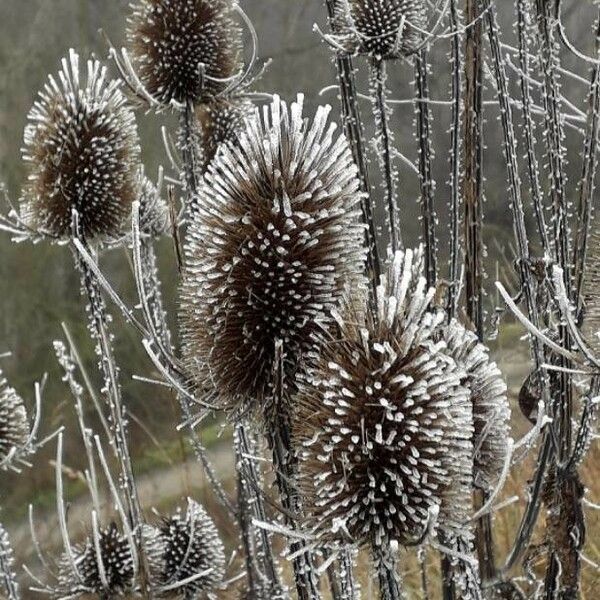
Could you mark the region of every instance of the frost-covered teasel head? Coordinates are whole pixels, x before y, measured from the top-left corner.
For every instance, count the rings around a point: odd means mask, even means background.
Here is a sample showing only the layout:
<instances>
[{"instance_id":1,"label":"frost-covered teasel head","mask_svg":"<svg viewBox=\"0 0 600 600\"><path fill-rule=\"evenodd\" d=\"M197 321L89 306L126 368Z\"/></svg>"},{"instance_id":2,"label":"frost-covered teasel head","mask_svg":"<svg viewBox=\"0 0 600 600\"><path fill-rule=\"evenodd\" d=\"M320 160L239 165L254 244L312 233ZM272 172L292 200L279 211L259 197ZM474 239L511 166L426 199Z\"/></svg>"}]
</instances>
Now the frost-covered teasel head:
<instances>
[{"instance_id":1,"label":"frost-covered teasel head","mask_svg":"<svg viewBox=\"0 0 600 600\"><path fill-rule=\"evenodd\" d=\"M378 60L397 59L414 53L421 44L427 19L427 10L425 0L337 0L334 24L336 33L332 38L336 46L343 48L347 53L367 55Z\"/></svg>"},{"instance_id":2,"label":"frost-covered teasel head","mask_svg":"<svg viewBox=\"0 0 600 600\"><path fill-rule=\"evenodd\" d=\"M141 188L139 218L140 230L141 234L151 237L159 237L170 231L171 225L171 218L168 204L154 184L147 178L145 178Z\"/></svg>"},{"instance_id":3,"label":"frost-covered teasel head","mask_svg":"<svg viewBox=\"0 0 600 600\"><path fill-rule=\"evenodd\" d=\"M171 597L180 597L189 600L199 597L204 593L214 591L222 582L225 572L225 554L224 547L218 532L212 520L201 505L189 498L185 513L180 509L172 516L165 518L159 528L159 536L162 553L152 574L153 582L157 590L169 588Z\"/></svg>"},{"instance_id":4,"label":"frost-covered teasel head","mask_svg":"<svg viewBox=\"0 0 600 600\"><path fill-rule=\"evenodd\" d=\"M234 0L136 0L128 25L128 39L134 71L150 96L164 106L174 101L179 103L192 102L207 102L226 90L232 80L242 69L241 54L242 32L233 15Z\"/></svg>"},{"instance_id":5,"label":"frost-covered teasel head","mask_svg":"<svg viewBox=\"0 0 600 600\"><path fill-rule=\"evenodd\" d=\"M234 99L230 100L221 100L208 104L199 105L196 109L196 114L200 127L200 142L203 163L206 167L213 159L219 147L223 144L236 142L238 134L243 128L246 119L255 116L255 107L250 101L242 99Z\"/></svg>"},{"instance_id":6,"label":"frost-covered teasel head","mask_svg":"<svg viewBox=\"0 0 600 600\"><path fill-rule=\"evenodd\" d=\"M112 597L121 596L133 590L135 585L134 576L135 572L134 559L130 542L119 530L116 524L113 523L106 528L98 532L98 541L91 535L79 546L72 547L72 558L65 553L60 559L58 577L59 588L66 597L78 597L88 594L93 594L99 597Z\"/></svg>"},{"instance_id":7,"label":"frost-covered teasel head","mask_svg":"<svg viewBox=\"0 0 600 600\"><path fill-rule=\"evenodd\" d=\"M224 145L207 170L192 212L186 248L186 269L181 290L181 328L184 358L198 385L216 390L222 407L230 409L242 408L265 412L272 395L272 375L278 346L282 346L284 379L290 385L305 357L315 349L315 335L332 322L330 310L338 304L346 285L360 291L363 282L364 254L358 207L361 197L357 172L347 140L328 121L329 107L319 108L313 121L303 118L302 98L289 106L278 98L258 116L248 120L235 145Z\"/></svg>"},{"instance_id":8,"label":"frost-covered teasel head","mask_svg":"<svg viewBox=\"0 0 600 600\"><path fill-rule=\"evenodd\" d=\"M140 158L140 148L134 115L120 89L119 83L106 79L106 69L96 61L88 61L86 71L80 72L79 56L73 51L64 59L58 78L51 76L29 114L24 136L23 158L26 166L27 180L22 193L22 211L24 219L33 229L57 238L67 237L71 234L73 209L78 212L81 230L86 237L118 234L131 209L131 204L138 197Z\"/></svg>"},{"instance_id":9,"label":"frost-covered teasel head","mask_svg":"<svg viewBox=\"0 0 600 600\"><path fill-rule=\"evenodd\" d=\"M507 386L499 369L495 362L491 361L487 347L480 342L475 334L467 330L454 319L450 324L443 327L440 333L447 346L447 351L461 368L466 371L467 378L465 382L470 391L473 409L474 429L473 445L474 449L474 482L476 486L489 490L494 488L503 469L509 450L510 429L509 424L511 412L507 396Z\"/></svg>"},{"instance_id":10,"label":"frost-covered teasel head","mask_svg":"<svg viewBox=\"0 0 600 600\"><path fill-rule=\"evenodd\" d=\"M14 389L10 387L0 371L0 469L9 467L13 462L23 451L27 451L30 433L30 426L25 405L22 399Z\"/></svg>"},{"instance_id":11,"label":"frost-covered teasel head","mask_svg":"<svg viewBox=\"0 0 600 600\"><path fill-rule=\"evenodd\" d=\"M436 340L435 331L445 316L429 309L435 290L428 290L423 275L423 249L396 253L388 276L377 289L375 308L372 312L356 302L353 292L337 319L337 326L322 346L320 359L300 384L293 433L299 460L299 485L309 526L324 542L389 547L390 543L408 544L420 538L439 512L439 527L456 530L465 522L471 493L473 423L469 392L462 384L464 373L446 352L444 342Z\"/></svg>"}]
</instances>

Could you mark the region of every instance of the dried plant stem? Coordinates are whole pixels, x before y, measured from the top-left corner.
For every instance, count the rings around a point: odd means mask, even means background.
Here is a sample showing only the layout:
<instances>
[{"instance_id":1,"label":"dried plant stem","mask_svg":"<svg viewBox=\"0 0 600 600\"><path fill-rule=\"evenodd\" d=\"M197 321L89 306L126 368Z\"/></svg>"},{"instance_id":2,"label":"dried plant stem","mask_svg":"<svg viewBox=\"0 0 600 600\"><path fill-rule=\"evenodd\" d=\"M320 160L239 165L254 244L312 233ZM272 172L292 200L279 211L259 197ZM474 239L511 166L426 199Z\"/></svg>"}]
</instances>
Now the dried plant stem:
<instances>
[{"instance_id":1,"label":"dried plant stem","mask_svg":"<svg viewBox=\"0 0 600 600\"><path fill-rule=\"evenodd\" d=\"M527 0L517 0L517 23L519 43L520 79L520 87L522 99L521 103L527 156L527 163L532 201L538 232L544 253L550 256L551 249L547 226L545 220L544 209L543 192L540 182L539 167L535 150L535 125L532 115L532 105L530 75L530 59L528 39L528 13Z\"/></svg>"},{"instance_id":2,"label":"dried plant stem","mask_svg":"<svg viewBox=\"0 0 600 600\"><path fill-rule=\"evenodd\" d=\"M372 58L370 66L371 86L373 97L373 111L377 134L378 156L382 171L385 202L389 224L390 243L392 254L403 247L398 211L398 201L396 189L396 175L393 164L393 138L389 121L389 109L386 99L387 68L384 60Z\"/></svg>"},{"instance_id":3,"label":"dried plant stem","mask_svg":"<svg viewBox=\"0 0 600 600\"><path fill-rule=\"evenodd\" d=\"M581 311L583 300L583 287L585 276L589 235L592 222L595 192L595 179L597 167L598 134L600 126L600 66L596 63L592 68L588 98L588 109L586 133L584 142L582 175L579 188L578 215L577 221L578 225L576 237L574 254L575 278L575 295L578 311ZM596 53L600 60L600 12L596 28Z\"/></svg>"},{"instance_id":4,"label":"dried plant stem","mask_svg":"<svg viewBox=\"0 0 600 600\"><path fill-rule=\"evenodd\" d=\"M448 317L451 321L456 315L458 305L460 288L460 266L462 261L460 230L460 213L461 195L460 190L461 144L462 140L461 131L462 110L463 106L462 90L462 59L461 38L458 34L460 23L460 14L458 8L458 0L450 0L450 9L451 29L455 34L452 39L452 115L451 142L452 150L450 159L451 165L451 212L450 235L450 284L448 296Z\"/></svg>"},{"instance_id":5,"label":"dried plant stem","mask_svg":"<svg viewBox=\"0 0 600 600\"><path fill-rule=\"evenodd\" d=\"M111 431L114 437L111 441L120 467L122 483L126 499L131 530L135 533L135 537L140 563L140 584L142 593L150 597L146 556L142 534L143 514L134 477L132 462L129 450L125 411L122 398L117 365L114 355L108 325L109 321L108 312L96 276L75 250L74 252L76 266L82 277L82 283L89 305L90 330L97 345L100 358L100 366L104 380L104 389L109 409ZM82 237L78 236L79 242L90 251Z\"/></svg>"},{"instance_id":6,"label":"dried plant stem","mask_svg":"<svg viewBox=\"0 0 600 600\"><path fill-rule=\"evenodd\" d=\"M12 550L7 532L0 522L0 588L6 595L6 600L20 600L20 595L15 576L12 569Z\"/></svg>"},{"instance_id":7,"label":"dried plant stem","mask_svg":"<svg viewBox=\"0 0 600 600\"><path fill-rule=\"evenodd\" d=\"M474 23L465 33L465 108L463 193L465 211L464 216L465 224L464 228L466 261L466 312L479 338L484 340L483 299L483 257L484 249L482 235L483 209L484 192L483 187L483 61L483 28L481 19L480 4L478 0L465 0L465 18L467 23ZM491 520L490 514L478 520L475 537L481 580L491 579L495 573L495 562ZM479 510L486 502L485 493L475 495L475 511ZM449 579L445 575L444 582Z\"/></svg>"},{"instance_id":8,"label":"dried plant stem","mask_svg":"<svg viewBox=\"0 0 600 600\"><path fill-rule=\"evenodd\" d=\"M430 108L428 102L429 96L427 50L423 48L416 56L415 60L416 80L416 93L418 101L416 105L417 119L417 134L419 150L419 171L421 191L421 207L423 230L423 235L425 246L425 267L428 286L435 286L437 282L437 258L438 248L436 232L436 213L434 203L434 192L435 184L433 180L433 168L432 164L433 156Z\"/></svg>"},{"instance_id":9,"label":"dried plant stem","mask_svg":"<svg viewBox=\"0 0 600 600\"><path fill-rule=\"evenodd\" d=\"M180 117L180 133L179 131L183 168L183 172L186 195L186 208L189 210L192 200L196 193L198 188L198 179L200 172L200 166L201 162L198 155L199 151L198 135L193 103L188 100Z\"/></svg>"},{"instance_id":10,"label":"dried plant stem","mask_svg":"<svg viewBox=\"0 0 600 600\"><path fill-rule=\"evenodd\" d=\"M374 286L378 285L381 272L381 265L377 243L377 238L371 198L371 189L364 138L364 129L361 114L352 58L348 56L336 55L336 64L341 102L342 115L346 136L351 146L355 162L358 167L362 190L365 195L361 203L362 217L366 227L365 234L365 242L368 249L368 269ZM335 0L325 0L330 20L333 20L335 12Z\"/></svg>"},{"instance_id":11,"label":"dried plant stem","mask_svg":"<svg viewBox=\"0 0 600 600\"><path fill-rule=\"evenodd\" d=\"M405 597L402 591L402 585L395 558L390 552L379 550L375 558L379 583L381 600L404 600Z\"/></svg>"}]
</instances>

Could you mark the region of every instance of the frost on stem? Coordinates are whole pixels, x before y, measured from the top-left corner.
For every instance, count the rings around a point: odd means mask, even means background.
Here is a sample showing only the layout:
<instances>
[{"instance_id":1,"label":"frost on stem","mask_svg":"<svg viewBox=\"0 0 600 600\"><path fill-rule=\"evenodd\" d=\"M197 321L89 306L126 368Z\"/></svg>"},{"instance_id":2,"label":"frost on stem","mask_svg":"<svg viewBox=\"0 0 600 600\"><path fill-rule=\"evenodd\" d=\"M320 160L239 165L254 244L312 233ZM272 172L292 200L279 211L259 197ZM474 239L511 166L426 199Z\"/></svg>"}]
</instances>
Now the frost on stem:
<instances>
[{"instance_id":1,"label":"frost on stem","mask_svg":"<svg viewBox=\"0 0 600 600\"><path fill-rule=\"evenodd\" d=\"M191 600L214 590L222 583L225 572L225 550L218 532L212 520L203 507L192 499L188 499L188 505L185 513L180 509L173 515L163 519L156 542L160 547L159 559L152 574L153 582L159 592L167 593L168 597L178 597Z\"/></svg>"},{"instance_id":2,"label":"frost on stem","mask_svg":"<svg viewBox=\"0 0 600 600\"><path fill-rule=\"evenodd\" d=\"M358 291L364 284L363 231L358 219L361 196L355 165L346 138L335 135L335 124L328 124L329 107L319 108L313 121L302 118L302 98L289 106L277 97L260 117L248 120L235 145L224 145L208 169L193 205L187 243L184 278L181 288L181 328L184 359L198 386L216 390L221 405L228 409L243 408L262 412L269 419L269 402L273 396L272 376L278 344L284 347L283 367L286 385L293 381L303 360L315 350L315 334L331 323L330 310L336 306L346 285Z\"/></svg>"},{"instance_id":3,"label":"frost on stem","mask_svg":"<svg viewBox=\"0 0 600 600\"><path fill-rule=\"evenodd\" d=\"M168 105L173 101L183 104L187 102L207 102L226 90L233 79L242 69L241 55L242 31L233 17L234 2L230 0L136 0L128 24L128 40L134 69L140 81L150 96L163 105Z\"/></svg>"},{"instance_id":4,"label":"frost on stem","mask_svg":"<svg viewBox=\"0 0 600 600\"><path fill-rule=\"evenodd\" d=\"M81 230L87 238L118 234L139 194L140 148L134 115L116 81L107 81L105 68L96 60L88 61L85 74L80 72L79 56L72 49L68 57L64 58L58 78L51 76L29 114L24 136L23 158L28 178L22 192L22 217L29 227L57 239L70 236L73 209L79 214Z\"/></svg>"},{"instance_id":5,"label":"frost on stem","mask_svg":"<svg viewBox=\"0 0 600 600\"><path fill-rule=\"evenodd\" d=\"M436 340L435 331L443 321L444 313L429 311L435 289L428 290L423 275L423 253L421 249L396 253L388 276L377 289L376 307L373 314L366 312L362 303L349 299L336 319L336 328L323 344L320 358L301 383L294 429L294 439L299 449L299 487L304 498L308 524L325 541L388 548L393 543L410 544L426 535L433 515L439 511L439 527L458 533L467 519L471 490L473 421L469 392L462 384L463 372L445 350L445 342Z\"/></svg>"},{"instance_id":6,"label":"frost on stem","mask_svg":"<svg viewBox=\"0 0 600 600\"><path fill-rule=\"evenodd\" d=\"M8 534L0 522L0 597L3 597L2 593L6 594L7 600L19 600L18 586L16 580L16 576L13 570L14 566L14 557Z\"/></svg>"},{"instance_id":7,"label":"frost on stem","mask_svg":"<svg viewBox=\"0 0 600 600\"><path fill-rule=\"evenodd\" d=\"M425 0L337 0L335 22L337 34L331 36L335 44L350 54L362 54L381 60L397 59L413 53L420 46L427 19L427 10Z\"/></svg>"},{"instance_id":8,"label":"frost on stem","mask_svg":"<svg viewBox=\"0 0 600 600\"><path fill-rule=\"evenodd\" d=\"M10 387L0 371L0 469L9 467L20 454L27 451L30 438L30 426L25 405L22 399L14 389Z\"/></svg>"},{"instance_id":9,"label":"frost on stem","mask_svg":"<svg viewBox=\"0 0 600 600\"><path fill-rule=\"evenodd\" d=\"M476 486L489 491L494 488L503 469L509 450L510 429L509 424L511 412L507 396L507 386L496 363L491 361L487 347L480 343L476 335L466 329L454 319L448 325L443 327L439 334L447 346L446 351L466 373L465 383L470 391L473 409L474 429L473 445L474 451L474 482Z\"/></svg>"}]
</instances>

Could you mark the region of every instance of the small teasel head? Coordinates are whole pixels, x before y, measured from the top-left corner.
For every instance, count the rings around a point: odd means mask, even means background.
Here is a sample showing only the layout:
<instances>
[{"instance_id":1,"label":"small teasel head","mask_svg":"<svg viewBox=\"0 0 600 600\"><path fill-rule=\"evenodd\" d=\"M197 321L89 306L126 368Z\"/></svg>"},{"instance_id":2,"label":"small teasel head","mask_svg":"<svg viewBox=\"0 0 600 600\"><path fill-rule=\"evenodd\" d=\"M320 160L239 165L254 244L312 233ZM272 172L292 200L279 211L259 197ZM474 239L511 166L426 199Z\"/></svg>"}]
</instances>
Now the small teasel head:
<instances>
[{"instance_id":1,"label":"small teasel head","mask_svg":"<svg viewBox=\"0 0 600 600\"><path fill-rule=\"evenodd\" d=\"M159 528L159 538L162 555L156 563L157 568L152 575L158 594L162 588L168 588L178 596L190 600L196 598L205 593L213 591L222 583L225 572L225 552L223 544L214 523L203 507L192 499L188 499L188 505L185 512L180 509L172 516L164 518Z\"/></svg>"},{"instance_id":2,"label":"small teasel head","mask_svg":"<svg viewBox=\"0 0 600 600\"><path fill-rule=\"evenodd\" d=\"M407 56L415 52L421 44L427 20L427 9L425 0L337 0L336 5L336 15L334 19L334 29L336 33L333 37L337 46L352 54L367 55L378 60L392 60Z\"/></svg>"},{"instance_id":3,"label":"small teasel head","mask_svg":"<svg viewBox=\"0 0 600 600\"><path fill-rule=\"evenodd\" d=\"M193 207L187 242L184 279L181 289L181 328L184 360L197 385L217 391L220 403L226 410L246 409L268 419L273 395L273 370L281 348L284 385L291 385L305 360L316 348L316 334L332 323L331 310L338 304L347 285L359 290L364 286L364 253L358 207L361 197L357 172L347 140L335 134L335 126L328 123L329 107L320 107L313 121L303 118L302 98L290 106L276 97L271 106L255 118L248 119L235 144L224 145L208 168Z\"/></svg>"},{"instance_id":4,"label":"small teasel head","mask_svg":"<svg viewBox=\"0 0 600 600\"><path fill-rule=\"evenodd\" d=\"M495 487L501 474L509 453L510 428L509 424L511 413L507 395L507 386L500 370L495 362L491 361L488 348L480 342L475 334L469 331L455 319L441 329L439 335L446 343L446 351L466 373L465 385L469 388L473 408L474 430L473 444L474 452L474 485L489 491Z\"/></svg>"},{"instance_id":5,"label":"small teasel head","mask_svg":"<svg viewBox=\"0 0 600 600\"><path fill-rule=\"evenodd\" d=\"M200 144L203 162L206 167L212 161L221 145L235 142L239 133L243 128L246 119L255 116L255 107L250 101L242 99L232 99L230 100L220 100L207 104L203 104L196 107L196 114L200 127Z\"/></svg>"},{"instance_id":6,"label":"small teasel head","mask_svg":"<svg viewBox=\"0 0 600 600\"><path fill-rule=\"evenodd\" d=\"M100 597L110 597L122 595L132 591L135 585L134 578L135 571L134 562L134 555L128 538L122 534L116 524L112 523L106 528L99 531L97 540L91 535L80 545L72 548L73 557L69 557L66 553L62 556L59 565L58 581L61 592L70 597L87 594L96 594Z\"/></svg>"},{"instance_id":7,"label":"small teasel head","mask_svg":"<svg viewBox=\"0 0 600 600\"><path fill-rule=\"evenodd\" d=\"M25 451L29 440L30 428L26 407L22 399L14 389L10 387L0 371L0 468L4 468L9 467L21 452Z\"/></svg>"},{"instance_id":8,"label":"small teasel head","mask_svg":"<svg viewBox=\"0 0 600 600\"><path fill-rule=\"evenodd\" d=\"M86 72L81 74L79 56L73 51L64 59L58 78L51 76L29 114L24 136L23 157L27 173L27 180L22 193L22 213L25 221L31 228L55 238L65 238L71 234L73 210L77 211L82 234L89 237L118 235L131 210L131 205L139 194L140 148L134 115L121 91L118 82L107 80L105 68L97 61L88 61Z\"/></svg>"},{"instance_id":9,"label":"small teasel head","mask_svg":"<svg viewBox=\"0 0 600 600\"><path fill-rule=\"evenodd\" d=\"M473 423L469 392L462 384L464 373L444 350L445 343L435 339L435 331L445 316L429 309L435 290L428 290L423 275L423 249L396 253L389 274L377 288L376 305L372 310L350 290L347 303L336 317L336 327L322 345L320 358L303 378L296 400L298 407L294 419L293 436L299 459L299 484L308 523L324 543L337 544L370 545L378 552L394 543L405 545L415 543L426 535L436 518L440 527L459 528L464 521L471 493Z\"/></svg>"},{"instance_id":10,"label":"small teasel head","mask_svg":"<svg viewBox=\"0 0 600 600\"><path fill-rule=\"evenodd\" d=\"M233 15L235 3L231 0L135 0L128 25L128 43L134 70L148 93L161 105L169 105L173 100L179 103L194 102L209 102L221 93L225 92L233 79L242 69L241 49L242 45L242 32Z\"/></svg>"}]
</instances>

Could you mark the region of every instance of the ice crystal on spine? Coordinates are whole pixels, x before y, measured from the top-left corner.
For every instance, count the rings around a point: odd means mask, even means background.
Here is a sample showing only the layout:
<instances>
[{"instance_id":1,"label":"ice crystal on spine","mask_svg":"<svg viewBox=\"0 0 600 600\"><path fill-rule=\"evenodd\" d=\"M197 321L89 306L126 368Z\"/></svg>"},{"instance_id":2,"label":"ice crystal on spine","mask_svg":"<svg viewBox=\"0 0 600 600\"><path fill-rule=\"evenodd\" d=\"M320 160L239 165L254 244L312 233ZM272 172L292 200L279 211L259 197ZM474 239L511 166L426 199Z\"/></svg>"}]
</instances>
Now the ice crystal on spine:
<instances>
[{"instance_id":1,"label":"ice crystal on spine","mask_svg":"<svg viewBox=\"0 0 600 600\"><path fill-rule=\"evenodd\" d=\"M81 545L73 548L73 560L65 553L60 560L59 571L59 588L70 597L74 597L85 594L96 594L101 597L111 597L124 594L132 590L134 585L134 567L133 556L130 544L126 537L121 534L115 523L98 532L97 549L95 540L92 535Z\"/></svg>"},{"instance_id":2,"label":"ice crystal on spine","mask_svg":"<svg viewBox=\"0 0 600 600\"><path fill-rule=\"evenodd\" d=\"M414 52L422 41L422 33L426 25L426 6L424 0L339 0L336 4L335 24L338 35L333 36L337 44L342 46L347 52L368 55L382 60L396 59Z\"/></svg>"},{"instance_id":3,"label":"ice crystal on spine","mask_svg":"<svg viewBox=\"0 0 600 600\"><path fill-rule=\"evenodd\" d=\"M214 523L201 505L189 498L186 513L179 510L173 516L165 518L160 528L160 540L162 555L153 574L154 583L159 588L169 589L179 597L191 600L206 592L213 591L222 582L225 571L225 554L224 547Z\"/></svg>"},{"instance_id":4,"label":"ice crystal on spine","mask_svg":"<svg viewBox=\"0 0 600 600\"><path fill-rule=\"evenodd\" d=\"M0 370L0 468L11 462L10 457L26 447L29 437L29 426L26 408L22 399L13 388L9 387Z\"/></svg>"},{"instance_id":5,"label":"ice crystal on spine","mask_svg":"<svg viewBox=\"0 0 600 600\"><path fill-rule=\"evenodd\" d=\"M358 290L363 284L364 255L358 206L361 198L356 170L346 138L336 135L336 124L328 124L329 107L319 107L313 122L303 118L302 97L290 106L276 97L260 118L249 119L236 144L223 147L209 167L192 212L186 251L186 271L181 292L181 328L185 358L199 385L214 386L225 408L265 409L264 401L271 397L271 379L278 342L283 344L285 380L293 381L303 358L315 348L315 334L332 321L330 314L348 284Z\"/></svg>"},{"instance_id":6,"label":"ice crystal on spine","mask_svg":"<svg viewBox=\"0 0 600 600\"><path fill-rule=\"evenodd\" d=\"M477 486L487 489L495 487L507 457L510 430L509 423L511 413L507 395L507 386L497 365L490 360L488 349L480 342L475 334L467 330L454 319L450 324L443 328L441 336L447 345L447 351L467 375L466 383L469 388L473 407L474 433L473 443L474 451L474 481Z\"/></svg>"},{"instance_id":7,"label":"ice crystal on spine","mask_svg":"<svg viewBox=\"0 0 600 600\"><path fill-rule=\"evenodd\" d=\"M230 0L138 0L133 6L133 13L129 20L128 37L134 67L140 80L150 95L164 106L174 100L182 104L187 101L206 102L225 90L234 76L241 70L241 30L233 18L232 11L235 4Z\"/></svg>"},{"instance_id":8,"label":"ice crystal on spine","mask_svg":"<svg viewBox=\"0 0 600 600\"><path fill-rule=\"evenodd\" d=\"M131 203L138 197L140 158L140 148L134 116L117 82L107 80L105 68L96 61L88 61L86 76L80 73L79 56L72 50L67 58L63 59L58 79L51 76L29 114L24 137L23 157L26 165L27 181L23 191L23 215L34 229L43 231L55 237L64 237L70 235L73 209L77 210L83 232L87 237L106 234L116 235L130 212Z\"/></svg>"},{"instance_id":9,"label":"ice crystal on spine","mask_svg":"<svg viewBox=\"0 0 600 600\"><path fill-rule=\"evenodd\" d=\"M428 311L435 290L428 290L422 273L423 253L421 249L396 253L388 276L377 289L375 310L371 313L350 299L337 319L337 327L322 347L319 361L303 380L297 399L298 407L294 428L294 437L298 447L300 487L309 523L325 541L389 547L391 540L406 545L423 534L431 517L439 510L440 525L453 530L459 529L464 519L471 488L473 424L469 392L462 384L464 373L445 351L445 342L436 340L435 331L443 319L443 313Z\"/></svg>"}]
</instances>

